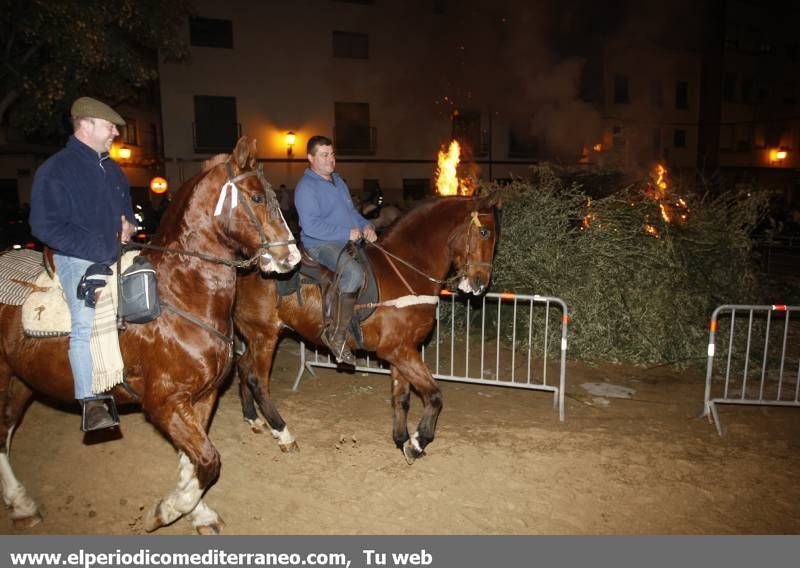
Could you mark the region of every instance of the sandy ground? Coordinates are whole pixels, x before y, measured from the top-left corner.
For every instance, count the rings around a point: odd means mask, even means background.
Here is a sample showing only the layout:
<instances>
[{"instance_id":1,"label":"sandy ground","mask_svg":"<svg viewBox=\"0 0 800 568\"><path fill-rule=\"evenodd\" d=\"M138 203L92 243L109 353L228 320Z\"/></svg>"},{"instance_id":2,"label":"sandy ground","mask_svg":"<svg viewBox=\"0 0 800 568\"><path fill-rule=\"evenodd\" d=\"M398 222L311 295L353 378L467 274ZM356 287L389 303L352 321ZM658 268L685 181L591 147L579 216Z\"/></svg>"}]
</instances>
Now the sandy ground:
<instances>
[{"instance_id":1,"label":"sandy ground","mask_svg":"<svg viewBox=\"0 0 800 568\"><path fill-rule=\"evenodd\" d=\"M387 376L338 374L327 369L304 381L297 393L291 390L296 364L296 344L284 340L273 375L273 396L299 442L300 452L283 455L271 436L253 434L241 418L237 390L229 387L221 399L210 433L223 458L222 475L205 497L226 521L225 534L725 534L800 533L800 410L791 408L721 407L726 436L720 438L710 423L696 419L702 408L703 380L699 373L569 364L565 423L559 422L549 394L441 381L445 404L436 438L425 457L409 467L391 441L390 385ZM79 416L38 403L32 405L15 437L11 457L17 475L40 504L45 521L26 534L141 534L143 512L178 481L175 450L137 413L124 414L120 439L88 444L78 429ZM589 382L607 383L635 390L631 399L597 398L579 385ZM193 534L190 521L180 520L158 534ZM4 534L19 534L7 518L0 523ZM420 403L412 399L412 419L417 420Z\"/></svg>"}]
</instances>

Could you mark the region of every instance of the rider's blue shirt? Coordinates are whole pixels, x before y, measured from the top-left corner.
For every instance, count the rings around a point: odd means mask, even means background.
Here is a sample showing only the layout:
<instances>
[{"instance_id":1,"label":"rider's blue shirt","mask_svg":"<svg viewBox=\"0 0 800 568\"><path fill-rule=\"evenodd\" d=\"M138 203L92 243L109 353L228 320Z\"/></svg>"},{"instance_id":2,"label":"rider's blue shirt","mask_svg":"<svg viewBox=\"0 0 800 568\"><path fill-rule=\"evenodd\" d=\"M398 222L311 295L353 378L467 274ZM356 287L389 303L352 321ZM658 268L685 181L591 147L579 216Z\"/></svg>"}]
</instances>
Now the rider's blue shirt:
<instances>
[{"instance_id":1,"label":"rider's blue shirt","mask_svg":"<svg viewBox=\"0 0 800 568\"><path fill-rule=\"evenodd\" d=\"M331 243L340 243L343 247L349 239L349 233L352 228L363 229L370 223L357 212L353 204L347 185L337 173L332 173L332 181L327 180L308 167L296 188L294 200L301 228L301 239L306 248Z\"/></svg>"}]
</instances>

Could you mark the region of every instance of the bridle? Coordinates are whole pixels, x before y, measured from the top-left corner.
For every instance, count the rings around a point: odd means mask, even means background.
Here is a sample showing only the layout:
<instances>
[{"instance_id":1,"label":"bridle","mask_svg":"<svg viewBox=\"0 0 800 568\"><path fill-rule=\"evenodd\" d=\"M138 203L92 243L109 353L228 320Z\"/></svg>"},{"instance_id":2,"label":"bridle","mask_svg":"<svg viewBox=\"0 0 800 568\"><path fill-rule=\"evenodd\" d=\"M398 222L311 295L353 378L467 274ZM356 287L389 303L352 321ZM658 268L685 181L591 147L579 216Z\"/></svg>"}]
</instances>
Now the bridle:
<instances>
[{"instance_id":1,"label":"bridle","mask_svg":"<svg viewBox=\"0 0 800 568\"><path fill-rule=\"evenodd\" d=\"M264 256L272 258L268 251L271 247L288 246L296 243L296 239L270 241L252 209L246 199L238 200L239 189L237 183L256 175L263 188L269 217L273 219L280 218L288 230L288 226L278 204L277 198L271 186L263 174L263 167L260 163L256 169L247 171L235 176L230 161L225 164L227 180L220 190L220 194L214 214L216 217L220 214L229 190L231 196L230 215L240 202L248 218L257 230L261 241L256 254L245 260L231 260L203 253L172 247L163 247L149 244L129 243L125 248L154 250L199 258L207 261L225 265L235 268L248 268L257 262L260 257ZM191 322L203 328L226 343L230 354L233 346L233 329L232 325L230 336L225 334L193 314L176 307L172 303L161 300L162 306Z\"/></svg>"},{"instance_id":2,"label":"bridle","mask_svg":"<svg viewBox=\"0 0 800 568\"><path fill-rule=\"evenodd\" d=\"M206 254L173 247L163 247L149 244L129 243L126 248L155 250L189 256L237 268L247 268L253 265L263 256L272 259L268 249L280 246L288 246L296 243L296 239L270 241L246 199L239 200L237 195L240 191L237 183L254 176L258 179L263 188L269 215L271 219L280 218L284 224L288 228L271 185L263 174L263 165L259 164L256 169L247 171L235 176L230 161L225 164L227 179L220 191L220 195L215 212L215 216L220 214L230 188L231 200L230 212L241 203L246 215L258 232L260 240L260 245L256 253L246 260L231 260Z\"/></svg>"},{"instance_id":3,"label":"bridle","mask_svg":"<svg viewBox=\"0 0 800 568\"><path fill-rule=\"evenodd\" d=\"M470 261L471 241L471 233L474 226L479 230L483 227L479 219L480 215L491 215L494 213L488 212L479 212L477 209L470 212L467 218L465 262L459 268L458 272L452 277L445 279L439 279L432 276L419 269L407 261L390 252L376 243L370 242L366 243L381 251L385 256L390 265L411 294L416 294L409 284L399 271L396 266L392 261L392 259L396 260L418 274L429 280L429 281L447 288L453 283L457 282L466 276L470 267L492 267L492 263L484 261ZM454 231L448 239L447 244L449 250L458 233Z\"/></svg>"}]
</instances>

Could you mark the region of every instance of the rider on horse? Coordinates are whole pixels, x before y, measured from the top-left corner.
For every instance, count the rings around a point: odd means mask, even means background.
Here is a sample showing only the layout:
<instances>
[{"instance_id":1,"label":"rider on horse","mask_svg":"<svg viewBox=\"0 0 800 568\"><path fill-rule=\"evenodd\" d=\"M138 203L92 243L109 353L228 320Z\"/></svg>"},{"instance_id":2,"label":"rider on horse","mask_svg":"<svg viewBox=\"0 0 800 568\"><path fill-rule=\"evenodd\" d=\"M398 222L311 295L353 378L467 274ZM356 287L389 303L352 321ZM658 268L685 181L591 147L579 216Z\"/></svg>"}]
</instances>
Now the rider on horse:
<instances>
[{"instance_id":1,"label":"rider on horse","mask_svg":"<svg viewBox=\"0 0 800 568\"><path fill-rule=\"evenodd\" d=\"M70 107L74 131L65 148L44 162L37 171L33 182L30 222L33 234L54 251L54 263L65 293L71 316L71 328L68 354L74 380L75 398L81 401L83 410L82 429L88 431L114 426L118 424L104 401L108 397L94 396L92 392L93 373L90 340L95 313L95 289L104 285L110 266L118 257L120 241L127 242L134 231L134 219L128 182L120 167L108 156L112 143L125 122L119 114L104 103L88 97L81 97Z\"/></svg>"},{"instance_id":2,"label":"rider on horse","mask_svg":"<svg viewBox=\"0 0 800 568\"><path fill-rule=\"evenodd\" d=\"M363 237L371 242L377 239L374 227L354 208L347 184L335 171L335 156L331 140L323 136L312 136L307 145L309 165L295 190L295 203L301 227L301 239L310 256L316 261L337 273L329 322L321 338L339 363L355 364L355 357L347 346L347 328L353 312L358 292L364 281L364 271L358 262L344 250L349 241L356 241Z\"/></svg>"}]
</instances>

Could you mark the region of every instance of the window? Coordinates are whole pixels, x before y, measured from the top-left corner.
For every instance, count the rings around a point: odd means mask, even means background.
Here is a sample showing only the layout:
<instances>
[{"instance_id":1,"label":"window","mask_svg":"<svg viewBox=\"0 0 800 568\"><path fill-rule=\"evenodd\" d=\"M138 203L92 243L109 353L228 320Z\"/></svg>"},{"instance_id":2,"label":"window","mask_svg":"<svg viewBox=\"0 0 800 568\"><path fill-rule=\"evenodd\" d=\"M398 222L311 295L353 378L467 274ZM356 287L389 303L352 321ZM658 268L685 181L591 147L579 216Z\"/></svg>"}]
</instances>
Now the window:
<instances>
[{"instance_id":1,"label":"window","mask_svg":"<svg viewBox=\"0 0 800 568\"><path fill-rule=\"evenodd\" d=\"M369 59L369 39L367 34L337 31L333 31L333 56L339 58Z\"/></svg>"},{"instance_id":2,"label":"window","mask_svg":"<svg viewBox=\"0 0 800 568\"><path fill-rule=\"evenodd\" d=\"M661 128L653 128L651 136L651 145L652 157L657 160L660 160L662 156L662 133Z\"/></svg>"},{"instance_id":3,"label":"window","mask_svg":"<svg viewBox=\"0 0 800 568\"><path fill-rule=\"evenodd\" d=\"M626 75L616 74L614 77L614 90L613 99L615 104L626 104L630 103L629 89L628 86L628 78Z\"/></svg>"},{"instance_id":4,"label":"window","mask_svg":"<svg viewBox=\"0 0 800 568\"><path fill-rule=\"evenodd\" d=\"M538 138L531 133L530 122L511 123L509 130L509 145L508 156L514 158L531 158L535 157L538 151Z\"/></svg>"},{"instance_id":5,"label":"window","mask_svg":"<svg viewBox=\"0 0 800 568\"><path fill-rule=\"evenodd\" d=\"M734 146L734 129L733 125L729 124L723 124L720 128L720 150L733 150Z\"/></svg>"},{"instance_id":6,"label":"window","mask_svg":"<svg viewBox=\"0 0 800 568\"><path fill-rule=\"evenodd\" d=\"M481 128L481 115L480 111L459 109L455 111L452 117L452 138L458 141L462 148L462 155L482 156L488 154L488 148L484 133Z\"/></svg>"},{"instance_id":7,"label":"window","mask_svg":"<svg viewBox=\"0 0 800 568\"><path fill-rule=\"evenodd\" d=\"M676 148L686 148L686 130L682 129L674 129L673 146Z\"/></svg>"},{"instance_id":8,"label":"window","mask_svg":"<svg viewBox=\"0 0 800 568\"><path fill-rule=\"evenodd\" d=\"M404 178L403 181L403 197L406 202L421 200L427 197L431 192L431 186L430 179L426 178L417 179L412 177L412 179Z\"/></svg>"},{"instance_id":9,"label":"window","mask_svg":"<svg viewBox=\"0 0 800 568\"><path fill-rule=\"evenodd\" d=\"M613 127L612 134L612 149L616 152L620 152L624 151L626 143L624 129L622 125L618 125Z\"/></svg>"},{"instance_id":10,"label":"window","mask_svg":"<svg viewBox=\"0 0 800 568\"><path fill-rule=\"evenodd\" d=\"M202 153L231 152L235 146L240 130L237 119L236 97L206 96L194 96L194 143L195 151Z\"/></svg>"},{"instance_id":11,"label":"window","mask_svg":"<svg viewBox=\"0 0 800 568\"><path fill-rule=\"evenodd\" d=\"M756 124L753 129L753 148L758 149L762 149L766 148L767 144L767 128L766 124Z\"/></svg>"},{"instance_id":12,"label":"window","mask_svg":"<svg viewBox=\"0 0 800 568\"><path fill-rule=\"evenodd\" d=\"M723 98L724 102L732 103L736 101L736 94L737 78L736 73L731 72L727 72L724 77L723 90Z\"/></svg>"},{"instance_id":13,"label":"window","mask_svg":"<svg viewBox=\"0 0 800 568\"><path fill-rule=\"evenodd\" d=\"M149 147L154 154L160 154L160 146L157 125L151 122L148 134L147 143Z\"/></svg>"},{"instance_id":14,"label":"window","mask_svg":"<svg viewBox=\"0 0 800 568\"><path fill-rule=\"evenodd\" d=\"M125 118L126 125L119 130L122 130L121 135L122 142L127 145L138 145L138 131L137 124L135 119Z\"/></svg>"},{"instance_id":15,"label":"window","mask_svg":"<svg viewBox=\"0 0 800 568\"><path fill-rule=\"evenodd\" d=\"M739 123L734 125L734 129L735 147L737 151L749 151L752 143L752 125L747 123Z\"/></svg>"},{"instance_id":16,"label":"window","mask_svg":"<svg viewBox=\"0 0 800 568\"><path fill-rule=\"evenodd\" d=\"M651 97L651 105L654 107L659 108L663 107L663 93L662 82L659 80L653 80L651 83L651 87L650 91Z\"/></svg>"},{"instance_id":17,"label":"window","mask_svg":"<svg viewBox=\"0 0 800 568\"><path fill-rule=\"evenodd\" d=\"M743 79L741 83L741 102L745 104L753 104L753 92L754 88L752 79Z\"/></svg>"},{"instance_id":18,"label":"window","mask_svg":"<svg viewBox=\"0 0 800 568\"><path fill-rule=\"evenodd\" d=\"M189 21L190 23L190 43L192 46L233 49L233 44L232 21L228 20L191 17Z\"/></svg>"},{"instance_id":19,"label":"window","mask_svg":"<svg viewBox=\"0 0 800 568\"><path fill-rule=\"evenodd\" d=\"M688 81L676 81L675 100L675 105L677 109L689 109L688 100Z\"/></svg>"},{"instance_id":20,"label":"window","mask_svg":"<svg viewBox=\"0 0 800 568\"><path fill-rule=\"evenodd\" d=\"M357 103L335 102L335 120L334 135L336 151L339 154L374 154L376 150L375 131L370 125L370 109L368 103Z\"/></svg>"}]
</instances>

